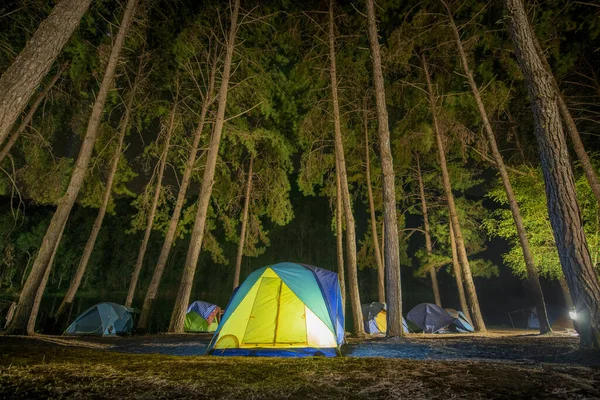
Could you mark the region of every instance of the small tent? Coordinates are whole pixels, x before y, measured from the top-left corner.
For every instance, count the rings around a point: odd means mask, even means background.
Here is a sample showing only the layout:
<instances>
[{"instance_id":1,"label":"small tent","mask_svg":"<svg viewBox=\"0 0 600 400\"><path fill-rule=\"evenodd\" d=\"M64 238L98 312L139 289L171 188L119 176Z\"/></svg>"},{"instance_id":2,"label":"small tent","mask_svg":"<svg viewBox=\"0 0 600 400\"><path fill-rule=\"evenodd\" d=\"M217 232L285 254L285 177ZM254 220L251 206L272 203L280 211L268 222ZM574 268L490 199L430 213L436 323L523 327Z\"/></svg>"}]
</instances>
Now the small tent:
<instances>
[{"instance_id":1,"label":"small tent","mask_svg":"<svg viewBox=\"0 0 600 400\"><path fill-rule=\"evenodd\" d=\"M365 332L369 334L386 333L387 329L387 317L385 304L378 302L373 302L361 305L364 320ZM409 331L406 320L402 317L402 322L404 333L408 333Z\"/></svg>"},{"instance_id":2,"label":"small tent","mask_svg":"<svg viewBox=\"0 0 600 400\"><path fill-rule=\"evenodd\" d=\"M216 305L202 301L196 301L189 305L184 323L184 328L185 332L215 332L218 326L218 320L220 312L220 308Z\"/></svg>"},{"instance_id":3,"label":"small tent","mask_svg":"<svg viewBox=\"0 0 600 400\"><path fill-rule=\"evenodd\" d=\"M462 333L474 332L474 328L470 322L462 311L458 311L450 308L446 308L445 311L453 317L454 321L451 327L455 330Z\"/></svg>"},{"instance_id":4,"label":"small tent","mask_svg":"<svg viewBox=\"0 0 600 400\"><path fill-rule=\"evenodd\" d=\"M261 268L251 273L234 294L229 304L218 328L208 348L208 354L226 356L265 356L298 357L317 355L334 356L339 355L339 347L344 343L344 319L339 282L336 273L309 265L285 262Z\"/></svg>"},{"instance_id":5,"label":"small tent","mask_svg":"<svg viewBox=\"0 0 600 400\"><path fill-rule=\"evenodd\" d=\"M539 330L540 328L536 307L532 307L524 309L509 312L509 318L510 318L514 328L520 328L524 327L526 329ZM575 330L574 324L570 317L567 309L558 307L547 306L547 314L552 330L557 331ZM523 315L527 319L523 322Z\"/></svg>"},{"instance_id":6,"label":"small tent","mask_svg":"<svg viewBox=\"0 0 600 400\"><path fill-rule=\"evenodd\" d=\"M133 309L114 303L107 302L97 304L91 307L81 314L75 320L67 329L64 334L67 335L86 335L109 336L130 334L133 327Z\"/></svg>"},{"instance_id":7,"label":"small tent","mask_svg":"<svg viewBox=\"0 0 600 400\"><path fill-rule=\"evenodd\" d=\"M416 325L426 333L435 333L445 328L454 323L455 318L452 316L442 308L434 304L427 303L423 303L414 307L407 315L407 319Z\"/></svg>"}]
</instances>

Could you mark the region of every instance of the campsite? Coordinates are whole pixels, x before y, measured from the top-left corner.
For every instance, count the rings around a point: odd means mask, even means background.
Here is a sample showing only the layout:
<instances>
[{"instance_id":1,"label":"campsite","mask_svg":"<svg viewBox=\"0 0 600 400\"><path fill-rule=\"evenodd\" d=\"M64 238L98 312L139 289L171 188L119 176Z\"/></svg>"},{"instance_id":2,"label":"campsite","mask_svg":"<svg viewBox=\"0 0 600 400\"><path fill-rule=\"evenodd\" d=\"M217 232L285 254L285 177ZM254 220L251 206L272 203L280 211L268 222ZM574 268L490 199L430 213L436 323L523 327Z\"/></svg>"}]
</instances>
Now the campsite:
<instances>
[{"instance_id":1,"label":"campsite","mask_svg":"<svg viewBox=\"0 0 600 400\"><path fill-rule=\"evenodd\" d=\"M433 399L600 398L600 5L595 1L509 0L0 0L0 400L40 398Z\"/></svg>"}]
</instances>

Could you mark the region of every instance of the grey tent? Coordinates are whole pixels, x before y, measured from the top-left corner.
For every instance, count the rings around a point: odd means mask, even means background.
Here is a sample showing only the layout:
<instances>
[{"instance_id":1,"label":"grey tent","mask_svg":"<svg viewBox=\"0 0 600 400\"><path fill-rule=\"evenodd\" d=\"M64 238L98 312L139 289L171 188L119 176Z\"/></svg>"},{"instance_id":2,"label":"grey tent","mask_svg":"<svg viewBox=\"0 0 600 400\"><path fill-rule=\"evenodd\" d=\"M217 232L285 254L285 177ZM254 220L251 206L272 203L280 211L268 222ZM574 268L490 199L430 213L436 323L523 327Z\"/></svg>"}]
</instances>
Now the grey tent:
<instances>
[{"instance_id":1,"label":"grey tent","mask_svg":"<svg viewBox=\"0 0 600 400\"><path fill-rule=\"evenodd\" d=\"M428 303L423 303L414 307L407 315L407 319L416 325L426 333L435 333L445 328L454 323L455 319L446 311L437 305Z\"/></svg>"},{"instance_id":2,"label":"grey tent","mask_svg":"<svg viewBox=\"0 0 600 400\"><path fill-rule=\"evenodd\" d=\"M133 327L133 317L134 309L130 308L114 303L107 302L94 305L81 314L77 318L67 329L64 334L67 335L86 335L109 336L130 334Z\"/></svg>"}]
</instances>

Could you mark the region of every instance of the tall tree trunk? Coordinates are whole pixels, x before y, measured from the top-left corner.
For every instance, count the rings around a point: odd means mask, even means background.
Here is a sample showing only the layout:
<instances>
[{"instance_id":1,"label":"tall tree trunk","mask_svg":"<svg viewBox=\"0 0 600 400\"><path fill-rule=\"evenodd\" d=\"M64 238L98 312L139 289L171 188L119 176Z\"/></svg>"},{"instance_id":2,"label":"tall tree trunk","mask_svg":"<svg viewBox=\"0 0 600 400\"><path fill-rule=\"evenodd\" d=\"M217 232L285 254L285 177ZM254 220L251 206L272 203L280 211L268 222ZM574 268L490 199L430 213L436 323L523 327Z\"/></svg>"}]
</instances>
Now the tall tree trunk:
<instances>
[{"instance_id":1,"label":"tall tree trunk","mask_svg":"<svg viewBox=\"0 0 600 400\"><path fill-rule=\"evenodd\" d=\"M115 39L98 94L92 110L87 129L66 193L58 202L58 207L53 216L31 271L21 293L15 315L6 332L13 334L19 334L26 333L27 325L33 305L36 292L40 286L43 276L59 237L60 231L68 217L83 183L94 147L103 113L105 102L109 91L112 86L116 68L126 35L137 5L137 0L129 0L126 7L118 33ZM79 8L79 3L85 3L85 1L62 1L58 5L73 8Z\"/></svg>"},{"instance_id":2,"label":"tall tree trunk","mask_svg":"<svg viewBox=\"0 0 600 400\"><path fill-rule=\"evenodd\" d=\"M35 333L35 327L38 314L42 298L46 288L50 275L50 274L58 248L59 248L63 233L66 226L66 221L60 232L58 240L56 245L53 251L48 265L45 272L41 283L39 288L36 293L34 303L28 323L27 328L27 334L31 335Z\"/></svg>"},{"instance_id":3,"label":"tall tree trunk","mask_svg":"<svg viewBox=\"0 0 600 400\"><path fill-rule=\"evenodd\" d=\"M218 108L213 131L210 142L202 183L198 200L198 208L195 220L180 286L171 318L169 332L183 332L185 316L190 296L198 259L202 245L208 209L213 187L215 170L225 118L229 82L231 73L231 67L237 31L238 27L237 23L240 5L240 0L235 0L231 17L231 25L226 44L226 50L221 85L218 97Z\"/></svg>"},{"instance_id":4,"label":"tall tree trunk","mask_svg":"<svg viewBox=\"0 0 600 400\"><path fill-rule=\"evenodd\" d=\"M372 187L370 172L370 149L368 137L368 122L366 114L365 116L365 146L366 176L371 222L372 237L378 275L378 301L381 303L385 303L385 272L379 241L377 229L377 222L376 218Z\"/></svg>"},{"instance_id":5,"label":"tall tree trunk","mask_svg":"<svg viewBox=\"0 0 600 400\"><path fill-rule=\"evenodd\" d=\"M148 216L143 240L139 250L138 255L134 269L132 273L125 305L127 307L131 307L137 286L143 263L147 247L152 231L155 217L162 189L162 184L164 172L169 152L171 136L175 128L175 116L178 103L178 97L179 93L177 92L171 113L169 124L164 141L164 147L160 158L155 190L150 210Z\"/></svg>"},{"instance_id":6,"label":"tall tree trunk","mask_svg":"<svg viewBox=\"0 0 600 400\"><path fill-rule=\"evenodd\" d=\"M560 275L562 276L558 279L561 290L562 293L564 298L566 307L570 310L574 309L575 305L574 305L570 290L564 275Z\"/></svg>"},{"instance_id":7,"label":"tall tree trunk","mask_svg":"<svg viewBox=\"0 0 600 400\"><path fill-rule=\"evenodd\" d=\"M245 239L246 235L250 201L252 187L253 167L253 163L254 157L252 154L250 161L247 176L246 190L245 195L240 236L238 247L235 269L234 273L233 288L234 289L239 286L239 282L241 266L242 262Z\"/></svg>"},{"instance_id":8,"label":"tall tree trunk","mask_svg":"<svg viewBox=\"0 0 600 400\"><path fill-rule=\"evenodd\" d=\"M528 277L530 289L532 290L535 301L540 328L540 333L544 334L551 331L551 327L548 320L544 298L539 279L539 275L536 267L530 247L519 206L517 201L506 169L505 164L497 145L495 136L477 85L469 65L468 61L458 29L455 23L450 9L444 0L441 0L447 11L450 25L454 33L458 52L462 63L463 68L475 100L482 120L488 143L503 184L516 228L518 233L520 244L522 249Z\"/></svg>"},{"instance_id":9,"label":"tall tree trunk","mask_svg":"<svg viewBox=\"0 0 600 400\"><path fill-rule=\"evenodd\" d=\"M337 252L338 274L342 298L343 309L345 314L346 302L346 293L345 274L344 267L343 244L343 223L342 219L343 209L341 195L341 184L339 174L336 173L336 209L335 213L336 219L336 232Z\"/></svg>"},{"instance_id":10,"label":"tall tree trunk","mask_svg":"<svg viewBox=\"0 0 600 400\"><path fill-rule=\"evenodd\" d=\"M132 89L126 107L122 121L117 144L105 186L102 201L96 218L86 244L77 269L64 298L56 313L58 319L71 305L80 286L92 253L94 249L97 237L101 229L108 205L112 196L113 185L122 153L123 145L125 136L128 129L130 116L133 106L133 102L135 95L135 89Z\"/></svg>"},{"instance_id":11,"label":"tall tree trunk","mask_svg":"<svg viewBox=\"0 0 600 400\"><path fill-rule=\"evenodd\" d=\"M575 185L557 103L558 93L551 74L545 67L536 49L534 35L523 6L520 0L506 0L510 35L514 44L517 59L524 76L530 99L536 125L535 130L545 182L549 215L563 271L577 308L580 342L581 347L600 348L600 285L597 274L593 267L585 236L579 207L575 195Z\"/></svg>"},{"instance_id":12,"label":"tall tree trunk","mask_svg":"<svg viewBox=\"0 0 600 400\"><path fill-rule=\"evenodd\" d=\"M581 137L576 124L567 106L557 81L547 60L542 50L537 38L534 33L533 39L536 50L540 60L544 66L552 83L555 87L557 104L559 109L560 115L567 132L585 175L597 201L600 205L600 182L596 171L583 144Z\"/></svg>"},{"instance_id":13,"label":"tall tree trunk","mask_svg":"<svg viewBox=\"0 0 600 400\"><path fill-rule=\"evenodd\" d=\"M387 326L387 336L400 336L404 334L402 323L402 298L400 268L399 239L396 210L395 183L395 178L391 148L385 92L377 27L374 4L374 0L366 0L367 10L368 34L373 62L373 77L377 109L380 158L382 167L384 222L385 229L384 262L386 278Z\"/></svg>"},{"instance_id":14,"label":"tall tree trunk","mask_svg":"<svg viewBox=\"0 0 600 400\"><path fill-rule=\"evenodd\" d=\"M217 57L215 52L215 57L211 68L207 92L204 98L205 100L200 113L200 118L187 159L174 209L171 216L159 258L155 267L151 281L146 293L141 314L136 329L140 333L144 333L148 327L153 306L168 259L186 197L187 190L189 186L196 159L200 139L204 128L207 112L212 101L215 83L215 77L217 69Z\"/></svg>"},{"instance_id":15,"label":"tall tree trunk","mask_svg":"<svg viewBox=\"0 0 600 400\"><path fill-rule=\"evenodd\" d=\"M452 191L443 142L442 137L438 121L437 112L436 98L430 76L427 63L423 55L422 62L427 85L428 93L433 123L444 189L447 199L448 208L452 225L460 263L461 263L465 287L468 297L470 307L470 311L473 321L475 329L480 332L486 332L486 327L482 317L478 299L463 238L457 211Z\"/></svg>"},{"instance_id":16,"label":"tall tree trunk","mask_svg":"<svg viewBox=\"0 0 600 400\"><path fill-rule=\"evenodd\" d=\"M23 111L34 92L51 67L64 46L78 26L82 17L91 4L91 0L62 0L56 5L50 14L40 25L25 47L6 71L0 76L0 145L2 145L18 117Z\"/></svg>"},{"instance_id":17,"label":"tall tree trunk","mask_svg":"<svg viewBox=\"0 0 600 400\"><path fill-rule=\"evenodd\" d=\"M9 153L19 137L25 130L31 122L39 106L59 79L66 69L67 65L66 63L65 65L61 66L50 82L38 96L30 108L27 114L20 125L18 127L12 134L0 152L0 164Z\"/></svg>"},{"instance_id":18,"label":"tall tree trunk","mask_svg":"<svg viewBox=\"0 0 600 400\"><path fill-rule=\"evenodd\" d=\"M339 177L341 188L341 195L346 225L346 261L348 280L348 284L353 320L354 333L357 335L365 335L364 326L360 299L357 268L357 260L355 222L350 198L341 128L339 109L339 104L337 86L337 77L335 53L335 31L333 9L333 0L330 0L329 7L329 40L330 72L334 129L334 135L336 166L336 173Z\"/></svg>"},{"instance_id":19,"label":"tall tree trunk","mask_svg":"<svg viewBox=\"0 0 600 400\"><path fill-rule=\"evenodd\" d=\"M419 190L422 209L426 250L429 258L433 253L430 232L430 227L429 223L427 206L425 194L421 171L419 158L417 154L416 158L417 164L417 174L419 186ZM441 307L441 300L435 266L429 269L435 303L437 306Z\"/></svg>"},{"instance_id":20,"label":"tall tree trunk","mask_svg":"<svg viewBox=\"0 0 600 400\"><path fill-rule=\"evenodd\" d=\"M454 233L451 221L449 221L449 234L452 257L453 271L455 276L461 309L469 321L472 321L464 290L464 286L461 268L458 258L457 249Z\"/></svg>"}]
</instances>

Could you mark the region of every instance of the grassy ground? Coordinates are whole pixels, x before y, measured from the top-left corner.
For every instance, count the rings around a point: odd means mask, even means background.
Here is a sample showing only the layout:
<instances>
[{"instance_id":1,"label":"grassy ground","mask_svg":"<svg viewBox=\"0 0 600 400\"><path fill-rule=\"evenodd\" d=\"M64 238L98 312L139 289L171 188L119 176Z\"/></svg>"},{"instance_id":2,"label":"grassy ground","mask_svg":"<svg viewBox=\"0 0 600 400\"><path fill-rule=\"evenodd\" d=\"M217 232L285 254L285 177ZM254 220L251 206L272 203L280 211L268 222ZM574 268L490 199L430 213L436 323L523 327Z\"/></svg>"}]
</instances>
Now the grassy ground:
<instances>
[{"instance_id":1,"label":"grassy ground","mask_svg":"<svg viewBox=\"0 0 600 400\"><path fill-rule=\"evenodd\" d=\"M458 398L481 399L512 398L600 398L600 367L595 362L597 354L577 351L571 339L540 337L500 337L474 337L466 339L481 347L488 345L495 351L511 351L507 347L514 341L513 348L522 353L530 350L560 348L570 354L569 364L541 363L534 358L530 361L421 360L343 357L332 359L315 358L303 359L190 357L144 354L126 354L109 351L112 342L106 340L76 341L44 337L32 338L0 337L0 398L20 399L39 398L221 398L257 399L286 398L310 399L331 398L346 399L413 398L445 399ZM407 341L428 342L435 346L452 347L453 338L434 339L430 337L412 337ZM172 337L165 336L163 341L175 341ZM146 340L133 338L131 342Z\"/></svg>"}]
</instances>

